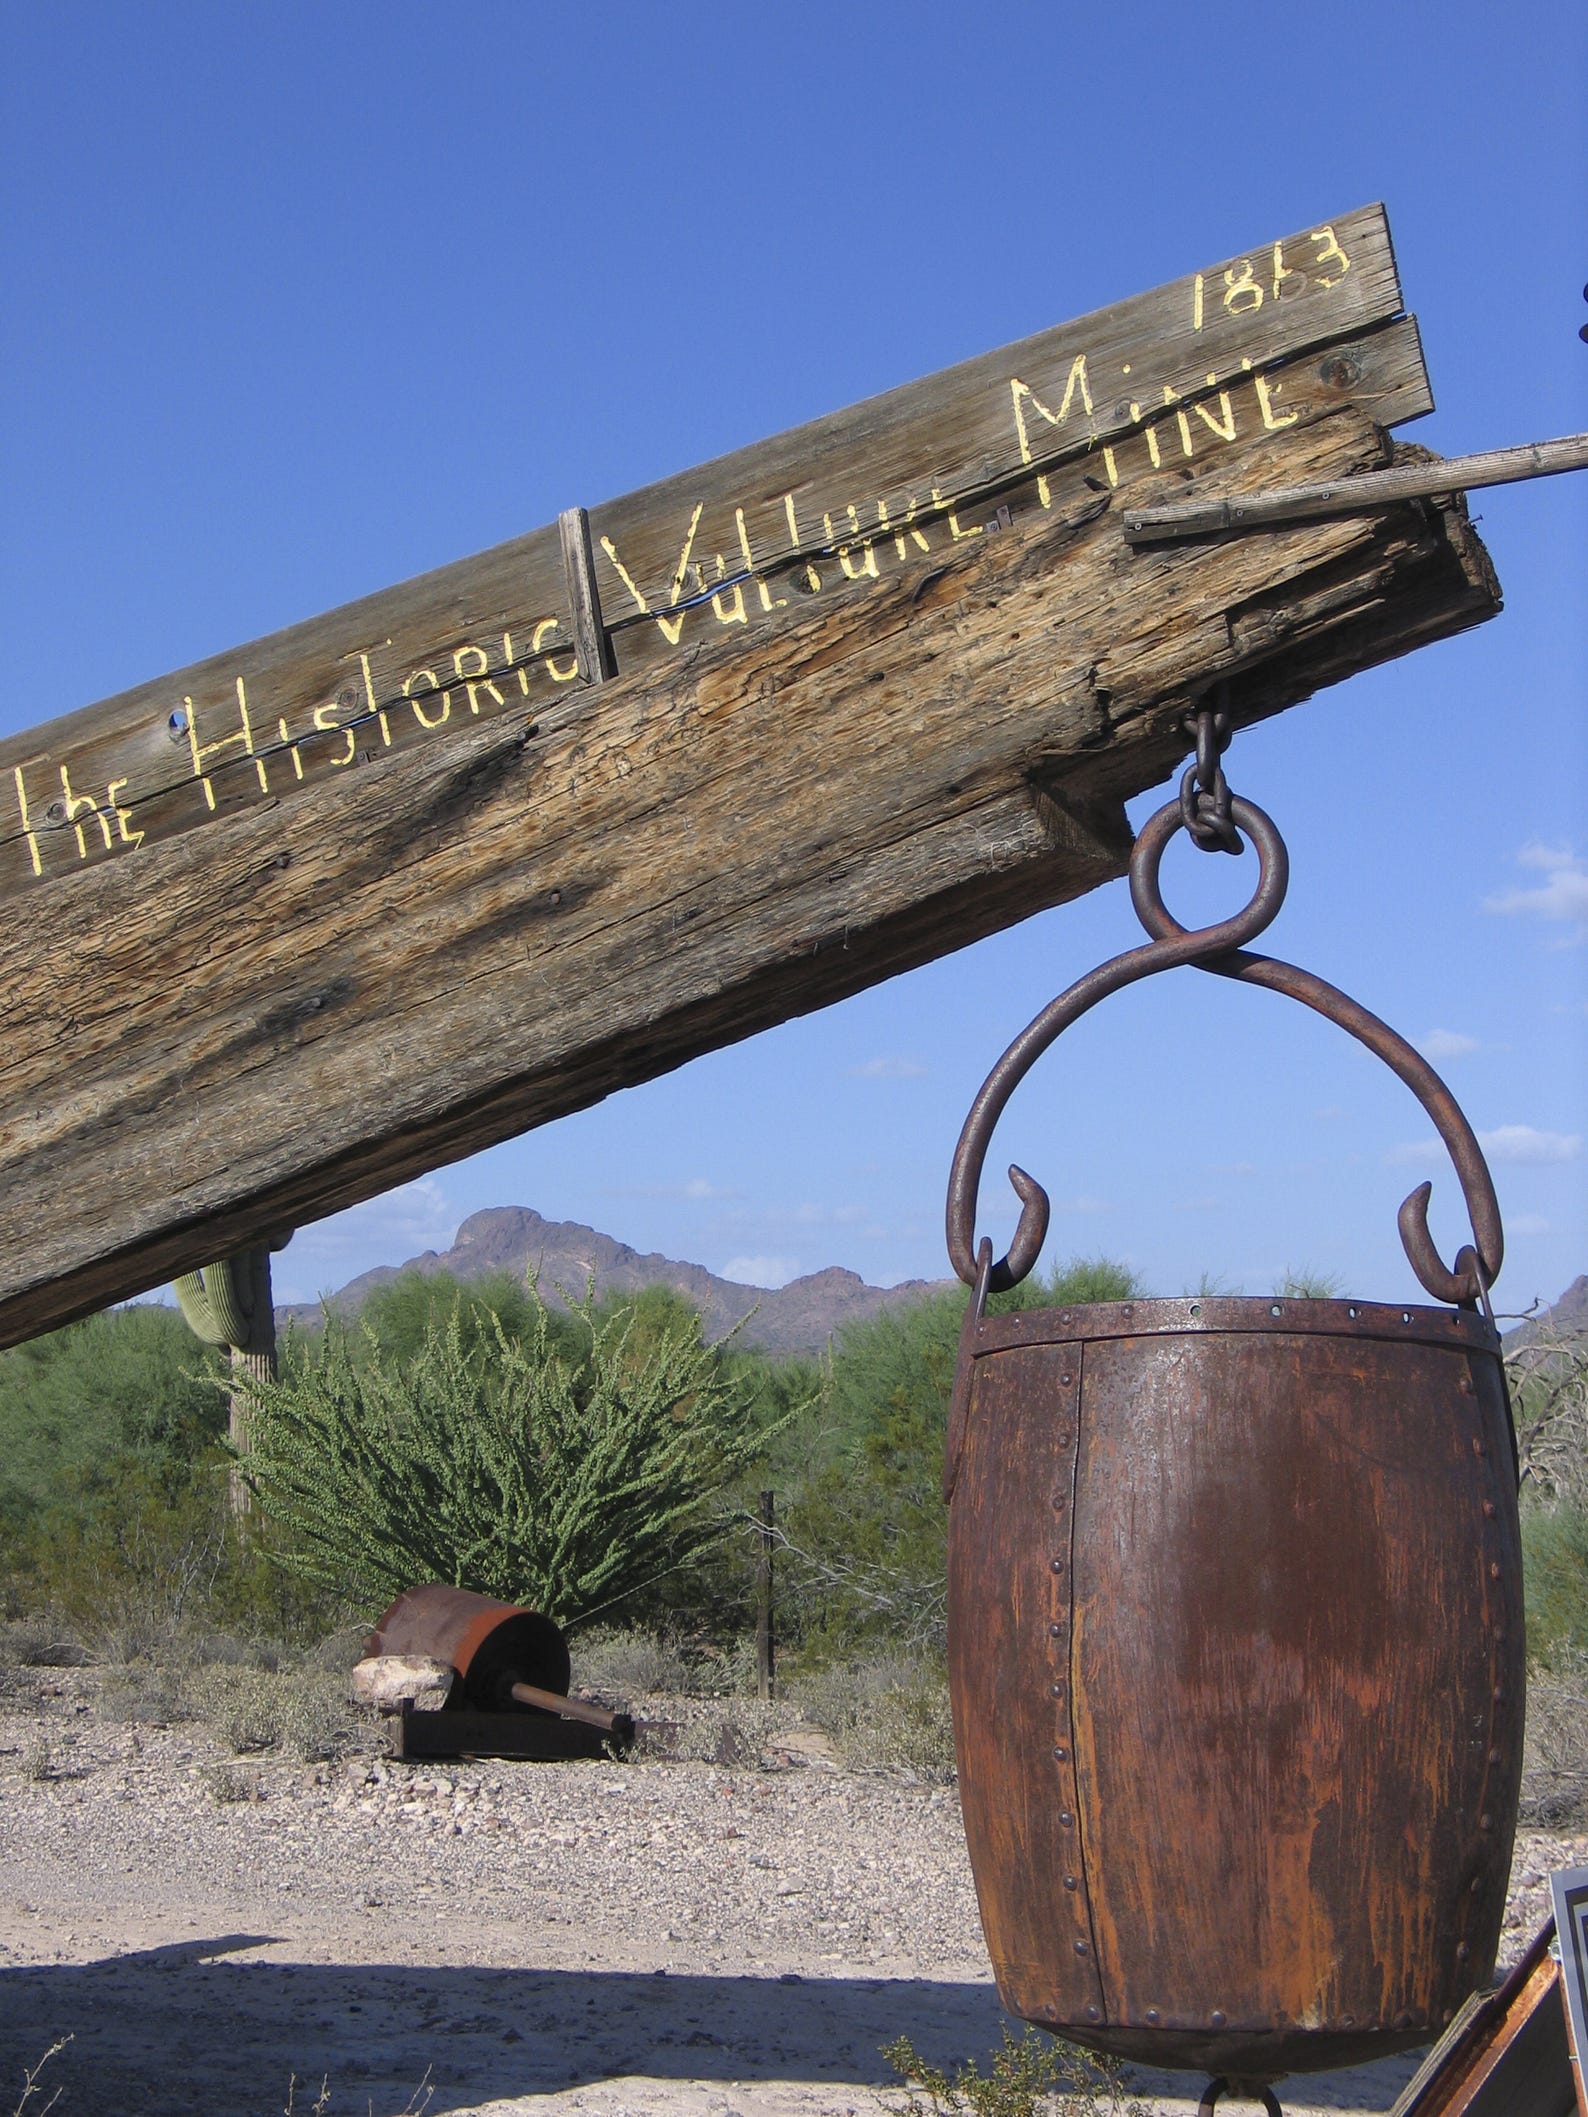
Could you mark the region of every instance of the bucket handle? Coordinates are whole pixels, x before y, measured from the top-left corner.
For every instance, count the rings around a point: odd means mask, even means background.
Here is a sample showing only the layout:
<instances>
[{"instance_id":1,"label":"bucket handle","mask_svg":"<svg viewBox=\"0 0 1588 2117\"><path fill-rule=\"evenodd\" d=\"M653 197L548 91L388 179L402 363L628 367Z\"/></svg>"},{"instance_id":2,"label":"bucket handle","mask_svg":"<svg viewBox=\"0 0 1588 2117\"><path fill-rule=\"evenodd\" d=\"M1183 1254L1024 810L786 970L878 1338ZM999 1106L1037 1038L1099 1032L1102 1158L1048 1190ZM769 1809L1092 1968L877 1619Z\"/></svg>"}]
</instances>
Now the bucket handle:
<instances>
[{"instance_id":1,"label":"bucket handle","mask_svg":"<svg viewBox=\"0 0 1588 2117\"><path fill-rule=\"evenodd\" d=\"M1184 964L1247 983L1263 985L1309 1006L1367 1046L1412 1090L1444 1142L1460 1181L1474 1241L1459 1248L1453 1269L1445 1267L1428 1227L1429 1181L1420 1185L1402 1202L1397 1219L1403 1247L1421 1286L1436 1300L1470 1308L1485 1300L1504 1258L1503 1228L1492 1180L1476 1137L1447 1085L1422 1056L1383 1021L1326 981L1289 963L1248 951L1243 945L1270 925L1285 898L1289 856L1275 824L1257 805L1231 796L1230 815L1258 852L1260 869L1256 890L1240 913L1205 928L1187 930L1163 903L1158 874L1166 846L1185 820L1179 800L1168 803L1150 818L1137 837L1129 868L1132 903L1151 940L1111 959L1075 982L1040 1013L1004 1052L973 1102L956 1147L949 1184L946 1218L948 1249L955 1272L980 1295L1007 1290L1030 1274L1046 1238L1051 1207L1045 1190L1030 1174L1012 1164L1008 1177L1022 1205L1015 1235L1004 1258L979 1271L974 1228L981 1173L994 1129L1015 1088L1062 1031L1106 997L1151 974Z\"/></svg>"}]
</instances>

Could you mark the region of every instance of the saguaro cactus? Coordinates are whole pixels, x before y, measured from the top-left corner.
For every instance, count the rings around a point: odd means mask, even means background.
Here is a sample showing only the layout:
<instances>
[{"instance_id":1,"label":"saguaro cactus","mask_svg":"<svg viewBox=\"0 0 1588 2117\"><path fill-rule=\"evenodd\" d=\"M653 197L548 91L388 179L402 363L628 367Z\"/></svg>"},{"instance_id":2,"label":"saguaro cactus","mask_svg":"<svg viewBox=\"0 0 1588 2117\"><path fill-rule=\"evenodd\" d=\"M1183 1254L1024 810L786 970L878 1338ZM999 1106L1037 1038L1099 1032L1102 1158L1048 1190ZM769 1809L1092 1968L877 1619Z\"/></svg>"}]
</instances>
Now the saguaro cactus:
<instances>
[{"instance_id":1,"label":"saguaro cactus","mask_svg":"<svg viewBox=\"0 0 1588 2117\"><path fill-rule=\"evenodd\" d=\"M276 1348L270 1266L270 1244L260 1244L244 1249L231 1258L176 1279L175 1289L181 1310L192 1331L206 1343L229 1348L233 1383L276 1379ZM247 1392L234 1386L229 1395L228 1437L240 1456L248 1453ZM238 1463L233 1463L230 1479L231 1506L236 1514L247 1514L252 1500Z\"/></svg>"}]
</instances>

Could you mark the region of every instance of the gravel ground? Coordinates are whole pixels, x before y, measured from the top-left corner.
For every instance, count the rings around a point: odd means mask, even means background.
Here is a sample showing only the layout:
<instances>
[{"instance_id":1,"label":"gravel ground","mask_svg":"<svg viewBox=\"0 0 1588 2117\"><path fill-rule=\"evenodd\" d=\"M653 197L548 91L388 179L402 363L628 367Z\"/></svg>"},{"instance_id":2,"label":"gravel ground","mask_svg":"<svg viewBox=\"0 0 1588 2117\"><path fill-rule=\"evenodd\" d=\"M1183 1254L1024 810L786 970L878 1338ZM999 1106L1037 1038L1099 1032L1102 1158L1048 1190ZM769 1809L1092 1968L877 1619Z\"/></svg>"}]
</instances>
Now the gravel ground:
<instances>
[{"instance_id":1,"label":"gravel ground","mask_svg":"<svg viewBox=\"0 0 1588 2117\"><path fill-rule=\"evenodd\" d=\"M275 2117L286 2108L397 2117L426 2080L431 2112L807 2116L878 2112L892 2075L878 2047L903 2032L940 2063L992 2050L1004 2019L991 1986L953 1789L839 1768L816 1733L790 1725L756 1760L732 1769L710 1763L406 1766L367 1752L331 1765L231 1757L201 1725L117 1725L97 1717L95 1671L14 1672L0 1697L0 2109L10 2113L27 2067L59 2036L73 2039L42 2077L62 2089L58 2117ZM1549 1870L1588 1862L1588 1837L1519 1840L1505 1951L1513 1958L1545 1913ZM1410 2062L1292 2085L1289 2110L1388 2110ZM1191 2110L1202 2081L1142 2076L1157 2108Z\"/></svg>"}]
</instances>

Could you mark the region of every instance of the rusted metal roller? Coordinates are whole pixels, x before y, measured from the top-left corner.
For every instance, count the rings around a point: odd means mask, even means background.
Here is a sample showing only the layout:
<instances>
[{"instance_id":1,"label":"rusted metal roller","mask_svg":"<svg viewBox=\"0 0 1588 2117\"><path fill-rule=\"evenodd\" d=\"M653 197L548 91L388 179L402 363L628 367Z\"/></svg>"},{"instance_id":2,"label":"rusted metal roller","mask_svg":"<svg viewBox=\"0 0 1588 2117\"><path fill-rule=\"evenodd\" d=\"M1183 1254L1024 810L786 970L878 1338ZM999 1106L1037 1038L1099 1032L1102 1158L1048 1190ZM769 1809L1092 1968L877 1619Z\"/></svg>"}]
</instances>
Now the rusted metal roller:
<instances>
[{"instance_id":1,"label":"rusted metal roller","mask_svg":"<svg viewBox=\"0 0 1588 2117\"><path fill-rule=\"evenodd\" d=\"M1081 979L1009 1048L967 1118L949 1191L949 1252L973 1291L964 1326L948 1439L950 1669L962 1806L986 1937L1005 2006L1025 2019L1126 2059L1207 2070L1260 2090L1290 2071L1338 2066L1433 2040L1493 1971L1519 1794L1525 1662L1514 1434L1488 1292L1503 1249L1497 1205L1476 1141L1441 1081L1387 1026L1314 977L1240 947L1272 918L1284 893L1284 847L1268 818L1227 794L1206 727L1188 798L1150 820L1132 862L1132 893L1153 940ZM987 1293L1029 1272L1045 1237L1047 1198L1032 1178L1011 1170L1023 1210L1006 1259L974 1239L977 1182L994 1123L1022 1074L1067 1024L1110 991L1177 962L1272 987L1318 1008L1384 1057L1420 1097L1455 1157L1475 1237L1447 1269L1427 1233L1425 1185L1401 1209L1402 1238L1422 1284L1451 1307L1216 1296L986 1314ZM1264 873L1246 914L1189 934L1162 907L1156 867L1175 829L1214 823L1207 791L1216 777L1235 828L1258 842Z\"/></svg>"},{"instance_id":2,"label":"rusted metal roller","mask_svg":"<svg viewBox=\"0 0 1588 2117\"><path fill-rule=\"evenodd\" d=\"M627 1714L611 1712L566 1695L572 1664L561 1629L545 1615L446 1584L427 1584L405 1591L380 1618L365 1642L367 1656L418 1656L449 1665L457 1675L442 1712L477 1716L510 1714L515 1707L595 1730L622 1746L634 1740L634 1723ZM492 1737L488 1726L482 1740L462 1745L461 1730L427 1728L425 1754L443 1754L436 1746L455 1732L461 1747L482 1748ZM424 1713L411 1718L427 1722L441 1717ZM555 1754L530 1747L523 1754Z\"/></svg>"}]
</instances>

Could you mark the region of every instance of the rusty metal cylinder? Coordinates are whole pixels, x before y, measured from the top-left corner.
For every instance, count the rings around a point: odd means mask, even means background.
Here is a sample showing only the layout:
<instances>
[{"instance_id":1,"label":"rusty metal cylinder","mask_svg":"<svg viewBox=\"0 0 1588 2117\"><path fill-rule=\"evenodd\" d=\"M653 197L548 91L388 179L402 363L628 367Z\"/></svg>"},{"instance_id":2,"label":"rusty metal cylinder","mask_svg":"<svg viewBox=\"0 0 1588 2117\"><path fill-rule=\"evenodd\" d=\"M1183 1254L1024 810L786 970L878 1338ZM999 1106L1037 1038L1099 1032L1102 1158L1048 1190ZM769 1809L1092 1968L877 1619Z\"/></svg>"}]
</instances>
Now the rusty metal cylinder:
<instances>
[{"instance_id":1,"label":"rusty metal cylinder","mask_svg":"<svg viewBox=\"0 0 1588 2117\"><path fill-rule=\"evenodd\" d=\"M566 1693L572 1668L564 1635L553 1621L542 1614L446 1584L428 1584L405 1591L378 1620L366 1644L366 1653L427 1655L448 1663L459 1673L448 1704L455 1709L493 1711L511 1708L510 1686L518 1680L547 1692Z\"/></svg>"},{"instance_id":2,"label":"rusty metal cylinder","mask_svg":"<svg viewBox=\"0 0 1588 2117\"><path fill-rule=\"evenodd\" d=\"M1262 2079L1354 2062L1432 2040L1491 1974L1500 1934L1519 1790L1525 1661L1515 1456L1496 1331L1476 1312L1331 1301L1206 1297L968 1318L950 1440L949 1650L961 1797L986 1938L1004 2003L1015 2015L1122 2058Z\"/></svg>"}]
</instances>

